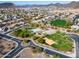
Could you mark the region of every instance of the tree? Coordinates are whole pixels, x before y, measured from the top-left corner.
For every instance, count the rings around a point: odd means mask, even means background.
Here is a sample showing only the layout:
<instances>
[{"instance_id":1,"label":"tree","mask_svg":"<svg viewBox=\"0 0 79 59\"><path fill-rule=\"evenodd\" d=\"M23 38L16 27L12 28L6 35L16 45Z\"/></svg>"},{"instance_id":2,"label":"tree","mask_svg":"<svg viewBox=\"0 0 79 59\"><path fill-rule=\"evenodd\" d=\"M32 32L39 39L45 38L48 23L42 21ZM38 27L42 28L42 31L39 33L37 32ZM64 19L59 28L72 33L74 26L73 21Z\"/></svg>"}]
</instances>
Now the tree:
<instances>
[{"instance_id":1,"label":"tree","mask_svg":"<svg viewBox=\"0 0 79 59\"><path fill-rule=\"evenodd\" d=\"M39 38L36 40L40 43L44 44L45 42L45 40L43 38Z\"/></svg>"},{"instance_id":2,"label":"tree","mask_svg":"<svg viewBox=\"0 0 79 59\"><path fill-rule=\"evenodd\" d=\"M25 28L20 28L22 29L17 29L19 30L15 31L15 35L20 37L24 37L22 38L27 37L31 37L33 34L29 29Z\"/></svg>"}]
</instances>

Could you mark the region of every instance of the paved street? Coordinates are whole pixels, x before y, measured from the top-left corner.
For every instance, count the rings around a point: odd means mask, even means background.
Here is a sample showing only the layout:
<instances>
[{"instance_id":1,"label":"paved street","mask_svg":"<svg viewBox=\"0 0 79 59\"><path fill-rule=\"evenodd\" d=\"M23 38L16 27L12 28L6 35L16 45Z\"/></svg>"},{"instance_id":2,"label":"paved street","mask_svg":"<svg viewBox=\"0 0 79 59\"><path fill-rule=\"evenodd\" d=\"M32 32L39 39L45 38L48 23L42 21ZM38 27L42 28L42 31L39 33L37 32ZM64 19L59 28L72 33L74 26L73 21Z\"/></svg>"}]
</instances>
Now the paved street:
<instances>
[{"instance_id":1,"label":"paved street","mask_svg":"<svg viewBox=\"0 0 79 59\"><path fill-rule=\"evenodd\" d=\"M16 48L7 55L6 54L5 58L11 58L16 55L18 54L16 53L19 53L23 48L19 46Z\"/></svg>"},{"instance_id":2,"label":"paved street","mask_svg":"<svg viewBox=\"0 0 79 59\"><path fill-rule=\"evenodd\" d=\"M73 38L75 40L76 46L76 57L79 58L79 36L74 34L70 34L71 38Z\"/></svg>"}]
</instances>

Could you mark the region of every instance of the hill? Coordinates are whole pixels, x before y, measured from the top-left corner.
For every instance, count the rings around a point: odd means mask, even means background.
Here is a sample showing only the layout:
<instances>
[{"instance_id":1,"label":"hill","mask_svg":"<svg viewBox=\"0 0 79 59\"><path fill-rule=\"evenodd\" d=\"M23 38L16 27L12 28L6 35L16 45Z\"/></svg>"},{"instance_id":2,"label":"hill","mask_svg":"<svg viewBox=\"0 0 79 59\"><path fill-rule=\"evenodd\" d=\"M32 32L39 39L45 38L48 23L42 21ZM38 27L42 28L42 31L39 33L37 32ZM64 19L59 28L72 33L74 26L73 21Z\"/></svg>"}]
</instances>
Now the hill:
<instances>
[{"instance_id":1,"label":"hill","mask_svg":"<svg viewBox=\"0 0 79 59\"><path fill-rule=\"evenodd\" d=\"M12 3L1 3L0 6L0 8L8 8L16 6Z\"/></svg>"}]
</instances>

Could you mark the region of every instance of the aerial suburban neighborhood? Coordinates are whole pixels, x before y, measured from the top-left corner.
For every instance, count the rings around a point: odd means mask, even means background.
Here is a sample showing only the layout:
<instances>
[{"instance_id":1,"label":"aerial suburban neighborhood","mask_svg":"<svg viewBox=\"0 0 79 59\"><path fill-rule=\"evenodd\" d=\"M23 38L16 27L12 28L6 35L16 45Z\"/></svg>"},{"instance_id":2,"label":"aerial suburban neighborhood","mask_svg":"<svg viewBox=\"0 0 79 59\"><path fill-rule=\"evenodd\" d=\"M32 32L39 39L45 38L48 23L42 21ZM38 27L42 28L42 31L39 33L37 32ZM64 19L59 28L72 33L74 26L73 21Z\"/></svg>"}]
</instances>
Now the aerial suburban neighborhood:
<instances>
[{"instance_id":1,"label":"aerial suburban neighborhood","mask_svg":"<svg viewBox=\"0 0 79 59\"><path fill-rule=\"evenodd\" d=\"M22 5L16 5L17 2L22 3L19 1L15 2L0 2L0 58L79 58L79 1L75 2L76 1L72 1L68 3L65 3L62 1L64 4L60 3L62 2L53 3L53 1L47 4L36 4L38 1L34 1L36 2L33 4L31 5L26 3L32 3L32 1L26 2L28 1L24 1L26 4ZM41 3L42 2L46 3L46 1L39 1ZM22 2L23 4L23 0Z\"/></svg>"}]
</instances>

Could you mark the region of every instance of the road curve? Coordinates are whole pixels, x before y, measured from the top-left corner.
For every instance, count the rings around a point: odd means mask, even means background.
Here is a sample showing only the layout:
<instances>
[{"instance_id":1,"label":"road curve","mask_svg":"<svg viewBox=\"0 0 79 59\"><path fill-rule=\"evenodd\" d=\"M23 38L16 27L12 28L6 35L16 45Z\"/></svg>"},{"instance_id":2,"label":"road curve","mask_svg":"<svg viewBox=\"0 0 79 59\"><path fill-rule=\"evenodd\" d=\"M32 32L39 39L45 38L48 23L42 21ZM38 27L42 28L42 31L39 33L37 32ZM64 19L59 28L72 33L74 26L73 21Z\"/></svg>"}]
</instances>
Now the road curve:
<instances>
[{"instance_id":1,"label":"road curve","mask_svg":"<svg viewBox=\"0 0 79 59\"><path fill-rule=\"evenodd\" d=\"M73 34L68 34L72 37L71 38L75 40L76 46L76 58L79 58L79 35Z\"/></svg>"},{"instance_id":2,"label":"road curve","mask_svg":"<svg viewBox=\"0 0 79 59\"><path fill-rule=\"evenodd\" d=\"M4 34L0 34L0 37L5 38L9 39L7 40L12 40L16 42L16 43L19 45L10 52L6 55L5 54L4 58L11 58L21 51L21 50L25 47L21 46L21 41L20 41L17 39L10 36Z\"/></svg>"}]
</instances>

